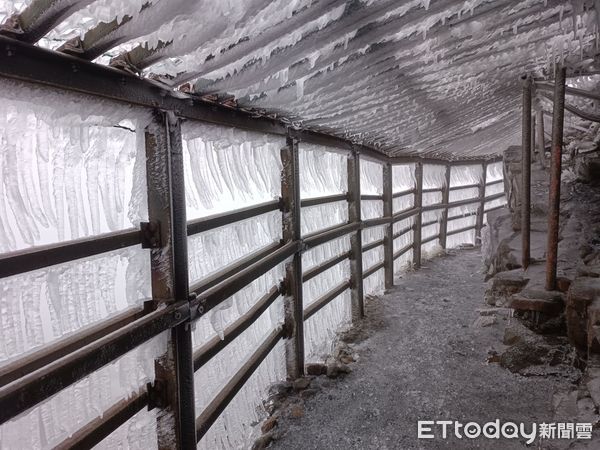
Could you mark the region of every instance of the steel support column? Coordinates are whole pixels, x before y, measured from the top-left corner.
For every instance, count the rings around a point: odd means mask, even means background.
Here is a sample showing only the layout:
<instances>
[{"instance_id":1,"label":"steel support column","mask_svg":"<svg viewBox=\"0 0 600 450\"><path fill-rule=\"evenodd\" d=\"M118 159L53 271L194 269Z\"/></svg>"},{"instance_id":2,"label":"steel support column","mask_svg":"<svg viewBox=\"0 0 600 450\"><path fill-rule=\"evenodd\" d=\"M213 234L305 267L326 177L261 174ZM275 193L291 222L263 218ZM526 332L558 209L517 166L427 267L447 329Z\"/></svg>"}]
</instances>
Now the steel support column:
<instances>
[{"instance_id":1,"label":"steel support column","mask_svg":"<svg viewBox=\"0 0 600 450\"><path fill-rule=\"evenodd\" d=\"M354 324L364 316L363 279L362 252L362 233L359 227L356 232L352 234L350 239L351 245L351 252L350 265L351 275L350 279L351 285L351 299L352 319ZM349 222L359 225L361 222L361 200L360 177L360 159L359 154L355 149L347 160L348 184L348 212Z\"/></svg>"},{"instance_id":2,"label":"steel support column","mask_svg":"<svg viewBox=\"0 0 600 450\"><path fill-rule=\"evenodd\" d=\"M393 247L393 223L391 222L385 227L384 244L384 258L385 288L390 289L393 285L394 272ZM383 217L392 217L393 213L392 202L392 164L388 162L383 164Z\"/></svg>"},{"instance_id":3,"label":"steel support column","mask_svg":"<svg viewBox=\"0 0 600 450\"><path fill-rule=\"evenodd\" d=\"M561 167L563 137L565 92L566 68L558 66L556 72L553 111L552 140L549 197L548 226L548 233L546 271L546 290L556 290L557 265L559 230Z\"/></svg>"},{"instance_id":4,"label":"steel support column","mask_svg":"<svg viewBox=\"0 0 600 450\"><path fill-rule=\"evenodd\" d=\"M423 162L415 162L415 179L416 181L414 199L414 207L419 209L419 211L415 217L413 239L413 265L418 269L421 265L421 253L422 219L422 213L420 209L422 205L423 177Z\"/></svg>"},{"instance_id":5,"label":"steel support column","mask_svg":"<svg viewBox=\"0 0 600 450\"><path fill-rule=\"evenodd\" d=\"M532 140L532 85L530 75L522 75L522 81L523 89L522 96L522 149L521 153L522 165L521 215L522 266L525 270L528 268L530 261L530 225L531 203L531 166Z\"/></svg>"},{"instance_id":6,"label":"steel support column","mask_svg":"<svg viewBox=\"0 0 600 450\"><path fill-rule=\"evenodd\" d=\"M485 195L487 179L487 163L482 163L482 175L479 186L479 199L480 201L477 213L476 222L476 228L475 226L476 234L475 241L481 244L481 231L483 227L484 218L485 214Z\"/></svg>"},{"instance_id":7,"label":"steel support column","mask_svg":"<svg viewBox=\"0 0 600 450\"><path fill-rule=\"evenodd\" d=\"M159 234L158 242L151 250L152 307L156 308L163 304L167 304L182 300L187 301L189 295L188 276L186 212L180 122L173 114L155 110L153 121L145 131L146 164L149 222ZM159 398L166 399L166 403L154 405L165 410L158 417L157 431L158 447L162 449L174 448L183 449L194 448L196 444L193 371L191 331L188 323L183 323L171 329L166 353L155 362L155 382L149 389L156 390Z\"/></svg>"},{"instance_id":8,"label":"steel support column","mask_svg":"<svg viewBox=\"0 0 600 450\"><path fill-rule=\"evenodd\" d=\"M442 217L440 225L439 238L440 246L446 250L447 244L447 233L448 215L449 207L447 206L449 203L450 183L451 166L446 164L445 180L445 184L442 189L442 202L445 206L442 213Z\"/></svg>"},{"instance_id":9,"label":"steel support column","mask_svg":"<svg viewBox=\"0 0 600 450\"><path fill-rule=\"evenodd\" d=\"M300 253L296 251L291 262L286 265L285 292L284 301L285 317L287 374L289 379L295 379L304 375L304 332L302 284L302 262ZM281 179L281 189L283 212L282 222L283 226L283 240L285 244L301 240L301 223L300 219L301 209L299 178L298 142L295 138L288 136L286 145L281 151L282 168Z\"/></svg>"}]
</instances>

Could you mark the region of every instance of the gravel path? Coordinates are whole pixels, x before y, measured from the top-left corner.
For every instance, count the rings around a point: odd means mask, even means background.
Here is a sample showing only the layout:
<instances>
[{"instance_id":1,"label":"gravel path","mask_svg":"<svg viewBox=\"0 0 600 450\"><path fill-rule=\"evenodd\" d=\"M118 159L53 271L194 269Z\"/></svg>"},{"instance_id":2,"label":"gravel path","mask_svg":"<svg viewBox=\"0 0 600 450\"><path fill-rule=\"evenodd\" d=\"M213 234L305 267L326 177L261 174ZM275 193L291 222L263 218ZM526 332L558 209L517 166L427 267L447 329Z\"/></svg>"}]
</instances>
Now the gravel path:
<instances>
[{"instance_id":1,"label":"gravel path","mask_svg":"<svg viewBox=\"0 0 600 450\"><path fill-rule=\"evenodd\" d=\"M546 378L526 378L515 375L495 364L487 363L488 350L502 350L502 336L507 318L502 318L499 324L487 328L473 325L479 315L476 309L486 307L483 300L485 287L481 267L481 257L478 250L465 250L427 262L421 270L406 274L389 293L370 302L368 306L370 337L356 346L360 360L352 365L353 373L336 381L313 397L306 400L304 417L297 419L289 417L281 420L279 429L284 433L271 447L277 449L340 449L487 448L502 449L525 448L524 443L517 440L494 441L483 438L472 440L447 439L417 440L417 420L452 420L485 422L493 420L523 422L529 426L534 422L552 421L552 395L560 387L565 388L565 383ZM536 442L532 448L544 448Z\"/></svg>"}]
</instances>

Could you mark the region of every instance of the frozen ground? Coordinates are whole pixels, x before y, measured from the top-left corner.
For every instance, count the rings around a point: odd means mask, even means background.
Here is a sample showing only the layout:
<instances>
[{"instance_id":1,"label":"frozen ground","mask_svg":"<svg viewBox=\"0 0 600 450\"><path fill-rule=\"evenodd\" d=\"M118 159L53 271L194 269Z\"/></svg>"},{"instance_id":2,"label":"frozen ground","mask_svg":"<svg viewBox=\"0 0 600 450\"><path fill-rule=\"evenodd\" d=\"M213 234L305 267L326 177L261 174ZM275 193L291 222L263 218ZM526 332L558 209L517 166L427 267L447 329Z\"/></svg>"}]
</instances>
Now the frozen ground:
<instances>
[{"instance_id":1,"label":"frozen ground","mask_svg":"<svg viewBox=\"0 0 600 450\"><path fill-rule=\"evenodd\" d=\"M369 303L366 331L371 336L356 346L360 359L351 365L354 372L338 380L306 401L303 418L282 418L279 427L283 435L272 446L277 449L332 449L495 448L501 449L526 448L520 441L460 440L417 440L417 420L459 420L464 423L472 420L481 423L497 419L528 424L553 421L552 399L554 391L567 388L568 380L553 378L526 378L514 374L494 363L487 363L488 351L502 349L502 335L508 318L501 318L498 324L488 327L476 326L475 322L480 316L476 309L486 307L483 300L484 286L479 250L466 250L427 262L421 271L406 274L389 293ZM554 448L536 442L529 448Z\"/></svg>"}]
</instances>

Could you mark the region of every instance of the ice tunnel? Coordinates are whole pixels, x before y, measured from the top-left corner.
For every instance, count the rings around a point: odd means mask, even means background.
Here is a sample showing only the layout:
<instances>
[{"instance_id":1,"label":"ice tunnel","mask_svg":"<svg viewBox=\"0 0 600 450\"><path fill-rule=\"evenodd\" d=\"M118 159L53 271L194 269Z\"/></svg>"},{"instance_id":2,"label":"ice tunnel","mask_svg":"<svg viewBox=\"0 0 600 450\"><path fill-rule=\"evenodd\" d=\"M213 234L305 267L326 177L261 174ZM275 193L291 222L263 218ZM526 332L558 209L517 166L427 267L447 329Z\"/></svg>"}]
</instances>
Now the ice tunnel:
<instances>
[{"instance_id":1,"label":"ice tunnel","mask_svg":"<svg viewBox=\"0 0 600 450\"><path fill-rule=\"evenodd\" d=\"M302 390L318 376L334 378L358 358L340 354L340 337L368 319L370 302L395 291L402 302L402 282L430 263L464 251L479 252L496 309L538 326L565 313L570 344L584 353L599 346L591 300L582 307L569 287L578 285L577 245L566 230L579 229L591 249L585 258L586 276L598 278L593 206L565 214L560 188L587 177L592 186L599 171L600 2L596 0L250 0L246 1L130 0L0 0L0 448L211 449L264 448L275 441L274 397ZM585 187L571 190L585 199L597 198ZM537 272L543 286L533 292Z\"/></svg>"}]
</instances>

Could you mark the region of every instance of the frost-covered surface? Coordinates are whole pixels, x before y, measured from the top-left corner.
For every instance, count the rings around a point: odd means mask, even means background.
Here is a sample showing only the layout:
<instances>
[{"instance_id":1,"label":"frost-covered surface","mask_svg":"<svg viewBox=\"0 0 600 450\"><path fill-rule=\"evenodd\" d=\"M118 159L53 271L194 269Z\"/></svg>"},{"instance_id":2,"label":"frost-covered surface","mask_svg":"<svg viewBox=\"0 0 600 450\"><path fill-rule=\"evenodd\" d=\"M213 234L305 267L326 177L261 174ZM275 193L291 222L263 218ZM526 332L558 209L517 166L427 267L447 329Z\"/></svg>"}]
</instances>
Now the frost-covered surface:
<instances>
[{"instance_id":1,"label":"frost-covered surface","mask_svg":"<svg viewBox=\"0 0 600 450\"><path fill-rule=\"evenodd\" d=\"M336 225L346 223L348 220L348 206L346 201L341 201L339 202L329 203L325 204L305 207L301 209L301 231L303 235L311 233Z\"/></svg>"},{"instance_id":2,"label":"frost-covered surface","mask_svg":"<svg viewBox=\"0 0 600 450\"><path fill-rule=\"evenodd\" d=\"M384 286L384 272L382 268L370 276L365 279L363 286L364 295L377 295L383 292ZM378 247L363 253L363 272L374 266L382 262L384 258L384 251L383 246L378 246ZM383 239L385 226L372 227L362 230L362 234L363 246L378 240Z\"/></svg>"},{"instance_id":3,"label":"frost-covered surface","mask_svg":"<svg viewBox=\"0 0 600 450\"><path fill-rule=\"evenodd\" d=\"M361 195L381 195L383 192L383 168L382 164L368 159L361 158L360 165L360 179Z\"/></svg>"},{"instance_id":4,"label":"frost-covered surface","mask_svg":"<svg viewBox=\"0 0 600 450\"><path fill-rule=\"evenodd\" d=\"M441 189L445 184L446 166L437 164L423 164L423 188L426 189L433 188L437 188Z\"/></svg>"},{"instance_id":5,"label":"frost-covered surface","mask_svg":"<svg viewBox=\"0 0 600 450\"><path fill-rule=\"evenodd\" d=\"M149 113L118 104L9 81L1 80L0 85L0 157L0 252L4 252L104 233L136 226L147 218L144 143L144 129L150 118Z\"/></svg>"},{"instance_id":6,"label":"frost-covered surface","mask_svg":"<svg viewBox=\"0 0 600 450\"><path fill-rule=\"evenodd\" d=\"M383 201L379 200L361 200L361 216L362 220L366 220L371 219L378 218L383 216Z\"/></svg>"},{"instance_id":7,"label":"frost-covered surface","mask_svg":"<svg viewBox=\"0 0 600 450\"><path fill-rule=\"evenodd\" d=\"M414 207L414 201L415 195L411 193L397 197L392 199L393 212L394 214L400 212L410 209Z\"/></svg>"},{"instance_id":8,"label":"frost-covered surface","mask_svg":"<svg viewBox=\"0 0 600 450\"><path fill-rule=\"evenodd\" d=\"M556 62L566 62L575 68L588 68L598 47L598 18L591 1L525 0L499 3L488 0L471 0L380 2L370 0L318 2L307 0L255 0L231 2L172 0L98 0L81 2L81 9L57 24L39 45L55 48L71 37L82 37L97 26L114 20L119 27L101 36L98 43L110 48L97 60L105 65L115 55L140 47L151 51L147 60L136 61L143 70L143 76L159 75L174 88L190 80L199 93L232 93L241 107L268 109L289 119L293 124L328 131L381 148L393 154L421 153L431 156L489 155L519 141L519 75L530 70L537 77L551 77ZM30 0L15 1L1 0L0 19L22 10Z\"/></svg>"},{"instance_id":9,"label":"frost-covered surface","mask_svg":"<svg viewBox=\"0 0 600 450\"><path fill-rule=\"evenodd\" d=\"M483 166L479 164L477 165L468 165L452 166L450 174L450 186L452 187L463 186L480 183L482 178L483 170ZM490 167L495 164L488 164L488 174L490 174ZM492 181L492 179L488 179L487 182Z\"/></svg>"},{"instance_id":10,"label":"frost-covered surface","mask_svg":"<svg viewBox=\"0 0 600 450\"><path fill-rule=\"evenodd\" d=\"M251 132L230 128L189 121L183 124L182 130L185 170L187 215L189 220L264 202L279 197L281 190L280 173L281 169L280 150L285 144L285 138L278 136Z\"/></svg>"},{"instance_id":11,"label":"frost-covered surface","mask_svg":"<svg viewBox=\"0 0 600 450\"><path fill-rule=\"evenodd\" d=\"M416 183L415 174L415 164L403 164L399 165L392 165L392 192L394 193L414 188Z\"/></svg>"},{"instance_id":12,"label":"frost-covered surface","mask_svg":"<svg viewBox=\"0 0 600 450\"><path fill-rule=\"evenodd\" d=\"M300 193L302 199L307 198L344 193L347 191L347 156L330 150L326 147L300 142L299 147Z\"/></svg>"},{"instance_id":13,"label":"frost-covered surface","mask_svg":"<svg viewBox=\"0 0 600 450\"><path fill-rule=\"evenodd\" d=\"M2 448L13 449L51 449L87 423L97 417L120 400L145 387L146 383L154 379L154 360L165 352L167 333L165 332L133 350L112 363L91 374L14 419L0 426L0 440ZM102 448L139 448L153 449L157 447L155 433L156 425L155 412L142 413L125 425L126 431L119 431L102 444Z\"/></svg>"}]
</instances>

